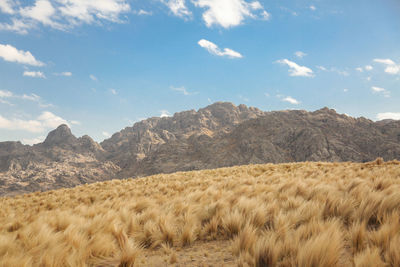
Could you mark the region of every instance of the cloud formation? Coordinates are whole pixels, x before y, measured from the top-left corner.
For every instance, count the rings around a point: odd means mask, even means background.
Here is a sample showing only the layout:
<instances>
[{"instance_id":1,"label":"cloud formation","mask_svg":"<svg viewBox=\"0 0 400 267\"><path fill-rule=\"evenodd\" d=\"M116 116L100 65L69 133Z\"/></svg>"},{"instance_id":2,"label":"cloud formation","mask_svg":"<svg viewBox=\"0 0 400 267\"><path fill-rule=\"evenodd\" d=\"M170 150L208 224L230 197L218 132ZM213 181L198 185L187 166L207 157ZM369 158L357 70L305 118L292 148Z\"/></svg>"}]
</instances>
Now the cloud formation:
<instances>
[{"instance_id":1,"label":"cloud formation","mask_svg":"<svg viewBox=\"0 0 400 267\"><path fill-rule=\"evenodd\" d=\"M9 91L1 90L0 91L0 103L5 104L7 104L11 106L14 106L15 105L7 100L9 100L13 99L29 101L37 103L39 107L44 108L53 107L53 105L44 103L41 97L33 93L29 95L25 94L21 95L16 95Z\"/></svg>"},{"instance_id":2,"label":"cloud formation","mask_svg":"<svg viewBox=\"0 0 400 267\"><path fill-rule=\"evenodd\" d=\"M41 143L45 140L45 136L38 136L40 137L32 138L24 138L22 139L22 143L29 145L33 145L36 144Z\"/></svg>"},{"instance_id":3,"label":"cloud formation","mask_svg":"<svg viewBox=\"0 0 400 267\"><path fill-rule=\"evenodd\" d=\"M162 118L167 117L171 117L171 114L167 111L169 110L161 110L160 113L160 117Z\"/></svg>"},{"instance_id":4,"label":"cloud formation","mask_svg":"<svg viewBox=\"0 0 400 267\"><path fill-rule=\"evenodd\" d=\"M371 88L374 93L379 93L383 94L383 96L388 98L389 96L390 98L390 91L387 90L383 88L375 86L372 86Z\"/></svg>"},{"instance_id":5,"label":"cloud formation","mask_svg":"<svg viewBox=\"0 0 400 267\"><path fill-rule=\"evenodd\" d=\"M63 72L59 73L54 73L54 75L59 76L71 77L72 75L72 73L70 72Z\"/></svg>"},{"instance_id":6,"label":"cloud formation","mask_svg":"<svg viewBox=\"0 0 400 267\"><path fill-rule=\"evenodd\" d=\"M150 11L148 11L141 9L137 11L134 11L134 13L140 16L150 16L154 14Z\"/></svg>"},{"instance_id":7,"label":"cloud formation","mask_svg":"<svg viewBox=\"0 0 400 267\"><path fill-rule=\"evenodd\" d=\"M55 1L43 0L37 0L29 5L23 5L17 1L12 4L7 0L0 0L0 9L9 16L11 23L0 23L0 30L4 30L13 31L22 34L27 34L29 29L36 28L40 25L47 26L55 29L62 30L70 29L78 25L85 24L96 24L100 25L102 21L108 21L118 23L122 22L121 15L130 11L130 6L126 0L59 0Z\"/></svg>"},{"instance_id":8,"label":"cloud formation","mask_svg":"<svg viewBox=\"0 0 400 267\"><path fill-rule=\"evenodd\" d=\"M43 72L39 71L24 71L23 76L31 77L36 78L46 78Z\"/></svg>"},{"instance_id":9,"label":"cloud formation","mask_svg":"<svg viewBox=\"0 0 400 267\"><path fill-rule=\"evenodd\" d=\"M395 75L396 74L400 74L400 64L395 63L393 60L389 59L374 59L373 61L377 63L383 64L386 65L385 72L389 74Z\"/></svg>"},{"instance_id":10,"label":"cloud formation","mask_svg":"<svg viewBox=\"0 0 400 267\"><path fill-rule=\"evenodd\" d=\"M314 77L314 73L313 73L312 69L309 68L304 66L301 66L294 62L287 59L281 59L283 60L279 60L276 62L283 65L287 65L289 68L289 75L292 76L310 77Z\"/></svg>"},{"instance_id":11,"label":"cloud formation","mask_svg":"<svg viewBox=\"0 0 400 267\"><path fill-rule=\"evenodd\" d=\"M5 61L18 63L27 65L36 66L43 66L46 65L42 62L38 60L28 51L19 50L16 48L12 46L7 44L7 45L0 44L0 58L3 58Z\"/></svg>"},{"instance_id":12,"label":"cloud formation","mask_svg":"<svg viewBox=\"0 0 400 267\"><path fill-rule=\"evenodd\" d=\"M170 86L171 90L179 92L186 96L194 94L195 93L188 92L186 88L184 86L178 87L171 86L171 88Z\"/></svg>"},{"instance_id":13,"label":"cloud formation","mask_svg":"<svg viewBox=\"0 0 400 267\"><path fill-rule=\"evenodd\" d=\"M225 57L224 56L231 58L241 58L243 57L240 53L228 48L225 48L222 50L215 44L207 40L203 39L198 42L198 45L204 48L210 53L214 55Z\"/></svg>"},{"instance_id":14,"label":"cloud formation","mask_svg":"<svg viewBox=\"0 0 400 267\"><path fill-rule=\"evenodd\" d=\"M242 0L192 0L192 3L197 7L206 9L202 16L205 23L207 27L211 27L214 25L220 26L224 28L230 28L242 24L246 18L261 19L267 20L270 18L270 14L263 8L262 4L258 1L249 2Z\"/></svg>"},{"instance_id":15,"label":"cloud formation","mask_svg":"<svg viewBox=\"0 0 400 267\"><path fill-rule=\"evenodd\" d=\"M379 120L391 119L396 120L400 120L400 113L390 112L385 112L383 113L378 113L376 117Z\"/></svg>"},{"instance_id":16,"label":"cloud formation","mask_svg":"<svg viewBox=\"0 0 400 267\"><path fill-rule=\"evenodd\" d=\"M7 14L14 14L14 10L13 7L14 5L12 1L10 0L0 0L0 11Z\"/></svg>"},{"instance_id":17,"label":"cloud formation","mask_svg":"<svg viewBox=\"0 0 400 267\"><path fill-rule=\"evenodd\" d=\"M301 58L305 57L306 55L307 57L307 54L301 51L298 51L294 53L296 57Z\"/></svg>"},{"instance_id":18,"label":"cloud formation","mask_svg":"<svg viewBox=\"0 0 400 267\"><path fill-rule=\"evenodd\" d=\"M18 130L25 131L33 133L38 133L43 132L49 129L57 128L61 124L68 124L68 122L64 119L48 111L44 111L36 119L30 120L25 120L17 118L6 118L0 115L0 129L13 130Z\"/></svg>"},{"instance_id":19,"label":"cloud formation","mask_svg":"<svg viewBox=\"0 0 400 267\"><path fill-rule=\"evenodd\" d=\"M301 103L297 100L289 96L284 98L283 97L282 101L287 102L291 104L296 105L300 104Z\"/></svg>"},{"instance_id":20,"label":"cloud formation","mask_svg":"<svg viewBox=\"0 0 400 267\"><path fill-rule=\"evenodd\" d=\"M109 132L103 131L102 134L104 136L107 138L111 137L111 134L107 133Z\"/></svg>"},{"instance_id":21,"label":"cloud formation","mask_svg":"<svg viewBox=\"0 0 400 267\"><path fill-rule=\"evenodd\" d=\"M185 0L162 0L162 1L170 10L173 14L174 15L183 18L189 18L192 16L192 12L190 11L189 10L186 5Z\"/></svg>"}]
</instances>

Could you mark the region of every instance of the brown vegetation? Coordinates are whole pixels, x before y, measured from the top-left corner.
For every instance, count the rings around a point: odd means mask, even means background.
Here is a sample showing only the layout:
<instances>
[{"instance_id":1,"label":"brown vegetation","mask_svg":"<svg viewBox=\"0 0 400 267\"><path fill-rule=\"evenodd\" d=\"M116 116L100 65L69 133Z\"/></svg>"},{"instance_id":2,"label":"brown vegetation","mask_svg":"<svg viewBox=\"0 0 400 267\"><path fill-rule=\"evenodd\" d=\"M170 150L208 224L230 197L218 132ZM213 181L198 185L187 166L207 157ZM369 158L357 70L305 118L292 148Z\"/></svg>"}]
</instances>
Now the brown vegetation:
<instances>
[{"instance_id":1,"label":"brown vegetation","mask_svg":"<svg viewBox=\"0 0 400 267\"><path fill-rule=\"evenodd\" d=\"M400 266L400 163L378 161L371 163L308 163L252 165L247 166L161 175L138 179L116 180L54 191L0 199L0 266L198 266L202 264L252 266Z\"/></svg>"}]
</instances>

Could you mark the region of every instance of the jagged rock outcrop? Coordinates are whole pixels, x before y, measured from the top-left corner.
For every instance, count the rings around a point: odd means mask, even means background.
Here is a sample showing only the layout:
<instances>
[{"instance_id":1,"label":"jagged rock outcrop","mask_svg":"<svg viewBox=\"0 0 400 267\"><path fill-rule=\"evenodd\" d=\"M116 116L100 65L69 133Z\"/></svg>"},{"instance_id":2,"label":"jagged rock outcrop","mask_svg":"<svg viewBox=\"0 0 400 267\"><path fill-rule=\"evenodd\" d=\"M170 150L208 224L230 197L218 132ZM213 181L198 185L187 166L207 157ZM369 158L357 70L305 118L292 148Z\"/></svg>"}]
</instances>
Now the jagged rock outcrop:
<instances>
[{"instance_id":1,"label":"jagged rock outcrop","mask_svg":"<svg viewBox=\"0 0 400 267\"><path fill-rule=\"evenodd\" d=\"M115 134L109 139L102 142L101 145L107 153L107 158L117 164L122 168L128 168L144 159L151 153L158 150L161 146L167 143L176 143L185 142L190 136L205 135L212 136L218 132L229 132L237 125L246 120L258 117L264 115L264 112L256 108L249 108L244 105L240 105L237 107L231 103L223 102L218 102L207 107L197 111L193 110L176 113L173 117L155 118L151 118L137 123L132 127L128 127L121 131Z\"/></svg>"},{"instance_id":2,"label":"jagged rock outcrop","mask_svg":"<svg viewBox=\"0 0 400 267\"><path fill-rule=\"evenodd\" d=\"M101 146L88 136L77 138L73 135L67 125L60 125L58 128L50 132L44 142L33 146L23 145L19 142L4 142L0 143L0 195L6 195L20 193L24 193L68 187L72 187L77 185L110 179L114 177L120 172L120 168L112 162L103 160L104 151Z\"/></svg>"},{"instance_id":3,"label":"jagged rock outcrop","mask_svg":"<svg viewBox=\"0 0 400 267\"><path fill-rule=\"evenodd\" d=\"M79 184L115 178L135 177L161 173L212 168L256 163L310 161L354 161L359 162L370 161L381 156L384 160L400 159L400 121L388 120L376 122L363 118L353 118L346 115L339 114L334 110L325 108L312 112L293 110L266 112L243 105L236 106L231 103L219 102L202 109L180 112L171 117L146 119L126 128L99 144L94 141L88 136L77 138L73 135L67 125L62 125L50 133L43 143L28 147L18 142L0 142L0 195L11 194L74 186Z\"/></svg>"}]
</instances>

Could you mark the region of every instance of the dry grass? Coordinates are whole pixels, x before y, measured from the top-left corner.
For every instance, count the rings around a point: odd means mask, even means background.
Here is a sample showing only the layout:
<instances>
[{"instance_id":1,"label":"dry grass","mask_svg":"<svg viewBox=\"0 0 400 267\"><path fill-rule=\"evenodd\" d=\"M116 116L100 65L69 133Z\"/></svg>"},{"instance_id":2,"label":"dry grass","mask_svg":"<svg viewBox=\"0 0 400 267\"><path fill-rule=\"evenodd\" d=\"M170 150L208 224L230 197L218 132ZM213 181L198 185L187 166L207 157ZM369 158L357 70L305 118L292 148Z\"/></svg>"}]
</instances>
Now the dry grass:
<instances>
[{"instance_id":1,"label":"dry grass","mask_svg":"<svg viewBox=\"0 0 400 267\"><path fill-rule=\"evenodd\" d=\"M256 165L154 176L140 179L116 180L73 188L0 199L0 266L156 266L150 259L156 255L163 265L198 266L198 259L216 266L235 264L241 266L400 266L400 162L383 162L379 160L373 163L360 164L352 163L303 163L272 165ZM226 245L211 246L214 241Z\"/></svg>"}]
</instances>

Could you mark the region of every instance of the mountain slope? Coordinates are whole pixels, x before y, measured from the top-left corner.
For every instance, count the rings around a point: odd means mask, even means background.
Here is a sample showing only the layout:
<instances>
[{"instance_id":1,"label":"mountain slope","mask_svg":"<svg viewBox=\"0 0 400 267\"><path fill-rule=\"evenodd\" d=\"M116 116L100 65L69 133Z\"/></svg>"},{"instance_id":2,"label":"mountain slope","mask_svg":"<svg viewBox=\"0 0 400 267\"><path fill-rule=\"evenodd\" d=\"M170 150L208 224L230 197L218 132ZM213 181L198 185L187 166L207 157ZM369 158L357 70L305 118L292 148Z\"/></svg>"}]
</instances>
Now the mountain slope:
<instances>
[{"instance_id":1,"label":"mountain slope","mask_svg":"<svg viewBox=\"0 0 400 267\"><path fill-rule=\"evenodd\" d=\"M236 106L231 103L219 102L197 111L193 110L176 113L171 117L146 119L126 128L99 144L87 136L76 138L65 124L50 133L43 143L32 146L23 145L19 142L0 142L0 195L12 194L72 186L109 179L144 176L160 173L170 173L178 171L196 170L257 163L276 163L306 161L345 161L366 162L381 156L384 160L400 159L400 121L387 120L376 122L363 118L354 118L336 113L333 109L325 108L312 112L298 110L266 112L243 105Z\"/></svg>"},{"instance_id":2,"label":"mountain slope","mask_svg":"<svg viewBox=\"0 0 400 267\"><path fill-rule=\"evenodd\" d=\"M314 112L298 111L290 111L268 112L257 118L244 121L227 132L221 132L213 136L204 135L197 135L178 142L168 142L147 157L139 164L132 166L130 170L124 168L126 175L143 175L200 169L271 162L276 163L306 161L347 161L362 162L369 161L382 156L385 160L400 159L400 143L397 138L400 133L400 125L391 122L392 125L375 123L364 118L355 119L349 116L337 114L334 110L325 108Z\"/></svg>"},{"instance_id":3,"label":"mountain slope","mask_svg":"<svg viewBox=\"0 0 400 267\"><path fill-rule=\"evenodd\" d=\"M0 195L4 195L48 190L67 187L72 187L77 185L99 181L107 180L115 176L121 169L113 163L108 161L100 160L104 152L100 145L94 141L88 136L77 138L73 135L67 125L60 125L58 128L50 132L44 142L33 146L23 145L19 142L6 142L0 143Z\"/></svg>"}]
</instances>

